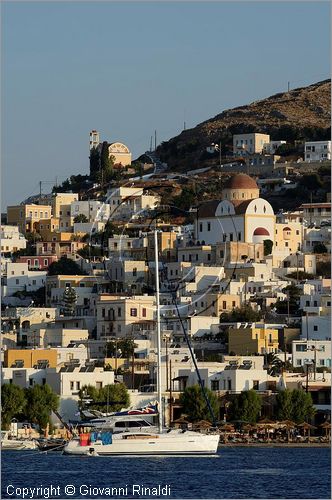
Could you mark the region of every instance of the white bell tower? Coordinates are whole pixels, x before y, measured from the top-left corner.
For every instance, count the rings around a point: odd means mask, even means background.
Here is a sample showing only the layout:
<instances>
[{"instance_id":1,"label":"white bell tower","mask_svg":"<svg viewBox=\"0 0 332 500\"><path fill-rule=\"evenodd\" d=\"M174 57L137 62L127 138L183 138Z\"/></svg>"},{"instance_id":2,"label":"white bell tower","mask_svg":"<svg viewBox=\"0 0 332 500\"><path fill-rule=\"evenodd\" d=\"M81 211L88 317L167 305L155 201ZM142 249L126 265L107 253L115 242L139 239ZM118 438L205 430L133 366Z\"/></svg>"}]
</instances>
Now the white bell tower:
<instances>
[{"instance_id":1,"label":"white bell tower","mask_svg":"<svg viewBox=\"0 0 332 500\"><path fill-rule=\"evenodd\" d=\"M99 133L97 130L93 130L90 132L89 139L89 146L90 152L92 148L97 148L100 142Z\"/></svg>"}]
</instances>

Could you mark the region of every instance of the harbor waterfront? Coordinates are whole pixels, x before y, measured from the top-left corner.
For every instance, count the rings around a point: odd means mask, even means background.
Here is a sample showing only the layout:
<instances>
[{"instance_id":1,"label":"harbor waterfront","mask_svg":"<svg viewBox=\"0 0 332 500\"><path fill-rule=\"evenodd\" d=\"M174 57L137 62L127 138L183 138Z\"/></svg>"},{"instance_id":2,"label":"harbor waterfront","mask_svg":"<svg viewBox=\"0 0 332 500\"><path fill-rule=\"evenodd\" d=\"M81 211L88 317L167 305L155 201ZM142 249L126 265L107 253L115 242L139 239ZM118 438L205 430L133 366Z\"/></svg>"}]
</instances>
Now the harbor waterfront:
<instances>
[{"instance_id":1,"label":"harbor waterfront","mask_svg":"<svg viewBox=\"0 0 332 500\"><path fill-rule=\"evenodd\" d=\"M96 457L69 457L56 452L45 453L8 451L2 455L2 485L1 498L23 498L23 487L25 494L24 498L195 498L284 498L321 499L330 498L330 450L326 447L296 447L253 447L220 447L218 454L213 457L156 457L152 458Z\"/></svg>"}]
</instances>

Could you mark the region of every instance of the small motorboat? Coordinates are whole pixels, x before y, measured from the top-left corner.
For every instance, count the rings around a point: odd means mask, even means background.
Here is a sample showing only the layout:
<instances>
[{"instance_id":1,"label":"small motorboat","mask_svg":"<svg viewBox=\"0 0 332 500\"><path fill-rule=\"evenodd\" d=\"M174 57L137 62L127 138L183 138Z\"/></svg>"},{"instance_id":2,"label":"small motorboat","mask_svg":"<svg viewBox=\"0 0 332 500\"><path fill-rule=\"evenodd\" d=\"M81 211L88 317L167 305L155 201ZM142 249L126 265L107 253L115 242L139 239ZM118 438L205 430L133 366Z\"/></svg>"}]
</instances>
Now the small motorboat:
<instances>
[{"instance_id":1,"label":"small motorboat","mask_svg":"<svg viewBox=\"0 0 332 500\"><path fill-rule=\"evenodd\" d=\"M23 438L19 438L12 436L9 431L1 431L1 450L32 450L37 449L37 445L35 439Z\"/></svg>"}]
</instances>

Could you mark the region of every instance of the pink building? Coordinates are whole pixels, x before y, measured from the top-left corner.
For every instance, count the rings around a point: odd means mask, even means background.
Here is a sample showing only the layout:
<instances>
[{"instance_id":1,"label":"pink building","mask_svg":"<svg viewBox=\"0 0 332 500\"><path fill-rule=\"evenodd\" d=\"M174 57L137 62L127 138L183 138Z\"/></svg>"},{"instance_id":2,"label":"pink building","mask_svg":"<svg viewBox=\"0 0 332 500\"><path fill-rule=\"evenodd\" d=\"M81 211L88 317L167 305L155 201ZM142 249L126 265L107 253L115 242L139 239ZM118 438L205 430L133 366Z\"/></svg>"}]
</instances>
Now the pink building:
<instances>
[{"instance_id":1,"label":"pink building","mask_svg":"<svg viewBox=\"0 0 332 500\"><path fill-rule=\"evenodd\" d=\"M22 263L27 263L28 265L29 270L47 270L50 264L53 262L58 260L58 257L55 255L49 255L45 256L22 256L17 259L17 262Z\"/></svg>"}]
</instances>

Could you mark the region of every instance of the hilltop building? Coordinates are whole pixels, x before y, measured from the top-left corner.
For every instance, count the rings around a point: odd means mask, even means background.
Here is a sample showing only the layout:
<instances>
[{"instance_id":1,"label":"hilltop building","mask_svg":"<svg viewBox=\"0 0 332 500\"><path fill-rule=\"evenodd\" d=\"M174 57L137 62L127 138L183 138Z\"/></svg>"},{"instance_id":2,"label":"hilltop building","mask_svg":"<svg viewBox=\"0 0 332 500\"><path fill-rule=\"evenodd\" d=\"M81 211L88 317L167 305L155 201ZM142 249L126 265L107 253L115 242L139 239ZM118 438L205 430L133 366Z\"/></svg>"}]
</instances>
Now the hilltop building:
<instances>
[{"instance_id":1,"label":"hilltop building","mask_svg":"<svg viewBox=\"0 0 332 500\"><path fill-rule=\"evenodd\" d=\"M262 153L266 143L270 143L270 136L266 134L254 133L247 134L237 134L233 135L233 154L236 156L245 156L249 154L258 153Z\"/></svg>"},{"instance_id":2,"label":"hilltop building","mask_svg":"<svg viewBox=\"0 0 332 500\"><path fill-rule=\"evenodd\" d=\"M322 161L331 160L331 141L315 141L311 142L305 142L305 162Z\"/></svg>"},{"instance_id":3,"label":"hilltop building","mask_svg":"<svg viewBox=\"0 0 332 500\"><path fill-rule=\"evenodd\" d=\"M108 147L109 157L114 157L114 165L130 166L132 159L132 155L128 147L124 143L120 142L111 142L113 143L108 143ZM94 148L98 150L99 154L101 154L103 143L100 139L99 131L95 130L92 130L89 135L89 149L90 151Z\"/></svg>"}]
</instances>

